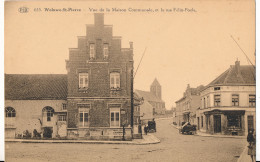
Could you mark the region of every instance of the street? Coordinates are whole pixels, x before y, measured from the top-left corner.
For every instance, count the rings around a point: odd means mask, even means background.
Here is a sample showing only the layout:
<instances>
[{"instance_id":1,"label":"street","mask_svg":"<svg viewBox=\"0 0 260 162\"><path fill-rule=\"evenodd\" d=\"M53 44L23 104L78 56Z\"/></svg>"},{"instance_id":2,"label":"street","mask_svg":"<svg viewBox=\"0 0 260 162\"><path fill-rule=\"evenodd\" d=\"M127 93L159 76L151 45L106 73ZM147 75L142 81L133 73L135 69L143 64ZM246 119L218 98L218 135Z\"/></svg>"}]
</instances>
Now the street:
<instances>
[{"instance_id":1,"label":"street","mask_svg":"<svg viewBox=\"0 0 260 162\"><path fill-rule=\"evenodd\" d=\"M170 119L157 119L157 132L153 134L162 141L158 144L142 145L126 145L104 144L68 144L27 143L6 143L5 148L6 160L7 162L22 161L30 162L35 161L173 161L180 162L187 161L199 162L203 161L216 162L236 162L246 145L246 139L228 138L205 137L188 135L179 134L178 130L171 125L173 119L169 118Z\"/></svg>"}]
</instances>

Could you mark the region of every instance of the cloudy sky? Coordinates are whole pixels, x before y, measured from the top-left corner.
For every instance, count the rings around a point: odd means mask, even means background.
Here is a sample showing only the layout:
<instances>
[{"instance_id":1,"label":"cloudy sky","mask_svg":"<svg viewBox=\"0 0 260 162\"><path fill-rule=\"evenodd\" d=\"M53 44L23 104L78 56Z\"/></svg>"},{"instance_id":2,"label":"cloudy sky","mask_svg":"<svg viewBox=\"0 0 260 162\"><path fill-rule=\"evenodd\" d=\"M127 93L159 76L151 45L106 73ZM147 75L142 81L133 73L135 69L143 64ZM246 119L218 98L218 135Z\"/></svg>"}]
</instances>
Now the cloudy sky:
<instances>
[{"instance_id":1,"label":"cloudy sky","mask_svg":"<svg viewBox=\"0 0 260 162\"><path fill-rule=\"evenodd\" d=\"M231 34L251 60L255 63L255 10L254 1L250 0L246 1L238 0L234 1L230 0L214 1L184 1L168 1L160 2L156 1L108 2L58 2L6 2L5 11L5 73L14 74L66 74L65 59L68 59L69 53L68 48L73 48L77 47L77 36L84 36L86 32L85 24L94 24L93 12L88 8L104 9L105 17L105 24L109 24L113 25L113 32L114 36L122 36L122 47L129 47L129 41L134 41L134 60L136 69L146 47L148 47L134 81L134 89L149 90L150 85L156 77L162 86L162 97L166 104L166 108L169 109L175 105L175 101L181 98L188 84L192 87L196 87L200 85L206 85L232 65L233 65L238 58L241 64L248 65L247 59L231 37ZM45 12L45 8L61 9L66 8L80 9L82 11L58 12ZM159 10L156 12L134 12L128 8L135 9L146 9ZM29 13L22 13L18 12L19 7L29 7ZM120 12L111 12L112 8L127 10ZM110 12L106 12L106 8L110 9ZM169 12L165 12L167 8Z\"/></svg>"}]
</instances>

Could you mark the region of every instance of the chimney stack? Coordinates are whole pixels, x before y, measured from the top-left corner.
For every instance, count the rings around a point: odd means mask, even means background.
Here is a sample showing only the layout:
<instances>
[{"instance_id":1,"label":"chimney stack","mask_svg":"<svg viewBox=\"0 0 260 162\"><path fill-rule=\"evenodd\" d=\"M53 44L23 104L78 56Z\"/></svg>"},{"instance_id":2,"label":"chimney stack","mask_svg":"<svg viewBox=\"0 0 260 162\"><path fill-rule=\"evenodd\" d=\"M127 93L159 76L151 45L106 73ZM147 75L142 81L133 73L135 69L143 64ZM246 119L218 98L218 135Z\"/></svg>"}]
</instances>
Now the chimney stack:
<instances>
[{"instance_id":1,"label":"chimney stack","mask_svg":"<svg viewBox=\"0 0 260 162\"><path fill-rule=\"evenodd\" d=\"M235 63L235 68L237 75L240 75L241 74L240 67L240 61L237 60Z\"/></svg>"},{"instance_id":2,"label":"chimney stack","mask_svg":"<svg viewBox=\"0 0 260 162\"><path fill-rule=\"evenodd\" d=\"M103 27L104 25L104 13L95 13L94 16L94 23L96 27Z\"/></svg>"}]
</instances>

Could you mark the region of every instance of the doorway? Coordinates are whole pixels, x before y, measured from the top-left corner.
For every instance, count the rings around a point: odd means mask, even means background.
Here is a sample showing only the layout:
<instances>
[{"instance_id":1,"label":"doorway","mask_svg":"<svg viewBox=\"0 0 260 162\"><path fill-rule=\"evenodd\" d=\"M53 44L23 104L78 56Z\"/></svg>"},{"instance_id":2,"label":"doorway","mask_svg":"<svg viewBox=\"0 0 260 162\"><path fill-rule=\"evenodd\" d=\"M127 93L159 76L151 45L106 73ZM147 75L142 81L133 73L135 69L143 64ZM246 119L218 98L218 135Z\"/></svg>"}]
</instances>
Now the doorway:
<instances>
[{"instance_id":1,"label":"doorway","mask_svg":"<svg viewBox=\"0 0 260 162\"><path fill-rule=\"evenodd\" d=\"M214 115L214 133L220 133L221 131L221 115Z\"/></svg>"},{"instance_id":2,"label":"doorway","mask_svg":"<svg viewBox=\"0 0 260 162\"><path fill-rule=\"evenodd\" d=\"M251 116L247 116L248 124L248 132L250 129L254 129L254 120L253 116L249 115Z\"/></svg>"},{"instance_id":3,"label":"doorway","mask_svg":"<svg viewBox=\"0 0 260 162\"><path fill-rule=\"evenodd\" d=\"M44 127L43 133L43 137L46 138L52 138L53 128L51 127Z\"/></svg>"}]
</instances>

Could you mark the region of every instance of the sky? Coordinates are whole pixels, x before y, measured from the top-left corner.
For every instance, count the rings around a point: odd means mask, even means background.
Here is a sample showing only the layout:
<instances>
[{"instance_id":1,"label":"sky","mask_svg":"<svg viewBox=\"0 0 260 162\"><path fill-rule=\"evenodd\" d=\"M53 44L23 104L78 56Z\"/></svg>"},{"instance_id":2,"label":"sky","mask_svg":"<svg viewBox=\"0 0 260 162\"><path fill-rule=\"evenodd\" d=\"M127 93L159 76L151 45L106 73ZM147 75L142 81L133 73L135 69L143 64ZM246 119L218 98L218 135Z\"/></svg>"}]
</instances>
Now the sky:
<instances>
[{"instance_id":1,"label":"sky","mask_svg":"<svg viewBox=\"0 0 260 162\"><path fill-rule=\"evenodd\" d=\"M239 60L241 65L249 65L248 61L243 53L232 39L231 34L254 64L255 60L255 2L251 0L243 1L244 0L196 1L166 1L162 2L156 1L138 1L124 2L118 1L102 2L98 1L92 2L86 2L80 1L72 3L68 1L62 2L58 1L48 2L6 2L5 7L5 49L4 53L5 57L5 73L12 74L66 74L65 60L68 59L69 53L68 48L77 48L77 36L84 36L86 33L86 24L94 24L94 19L93 12L88 8L105 9L105 24L113 25L113 36L122 36L122 47L129 47L129 41L134 42L134 65L136 69L144 52L145 48L147 48L134 80L134 88L136 89L149 91L150 85L156 77L162 87L162 98L166 103L166 108L169 109L176 104L174 102L181 98L188 84L192 87L208 84L232 65L234 65L236 60ZM58 9L69 8L80 9L80 12L46 12L43 8L53 8ZM129 8L136 9L158 9L158 12L136 12L128 11ZM17 11L21 7L29 7L29 13L21 13ZM106 8L110 9L114 8L126 9L126 11L116 12L106 11ZM165 12L167 8L169 12Z\"/></svg>"}]
</instances>

